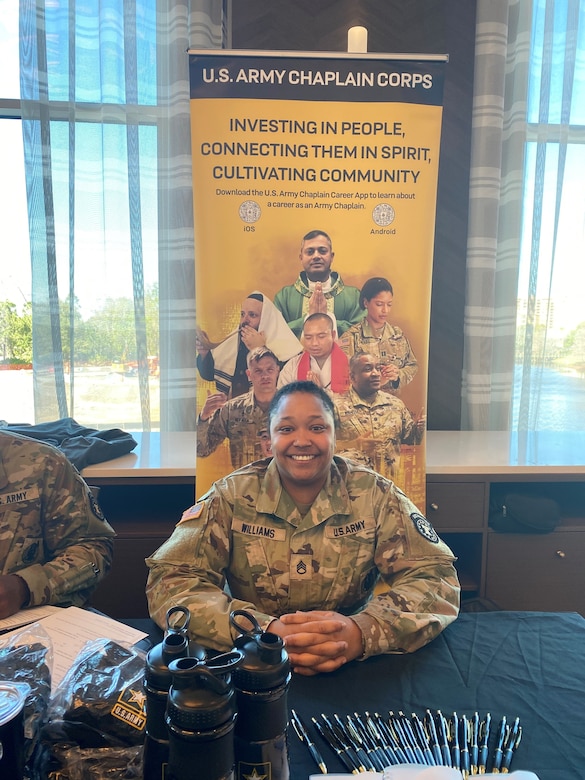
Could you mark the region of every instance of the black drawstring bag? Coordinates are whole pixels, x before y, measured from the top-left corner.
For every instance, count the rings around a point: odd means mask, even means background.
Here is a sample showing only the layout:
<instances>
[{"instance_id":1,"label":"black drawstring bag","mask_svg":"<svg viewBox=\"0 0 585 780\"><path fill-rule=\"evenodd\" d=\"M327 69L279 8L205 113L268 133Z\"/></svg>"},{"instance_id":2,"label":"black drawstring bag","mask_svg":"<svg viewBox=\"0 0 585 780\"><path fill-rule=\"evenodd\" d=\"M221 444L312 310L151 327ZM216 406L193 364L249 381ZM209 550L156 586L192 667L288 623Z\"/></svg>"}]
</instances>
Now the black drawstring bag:
<instances>
[{"instance_id":1,"label":"black drawstring bag","mask_svg":"<svg viewBox=\"0 0 585 780\"><path fill-rule=\"evenodd\" d=\"M560 511L557 502L548 498L511 493L505 495L501 501L494 502L490 507L489 526L499 532L533 534L540 534L549 533L556 528L560 520Z\"/></svg>"}]
</instances>

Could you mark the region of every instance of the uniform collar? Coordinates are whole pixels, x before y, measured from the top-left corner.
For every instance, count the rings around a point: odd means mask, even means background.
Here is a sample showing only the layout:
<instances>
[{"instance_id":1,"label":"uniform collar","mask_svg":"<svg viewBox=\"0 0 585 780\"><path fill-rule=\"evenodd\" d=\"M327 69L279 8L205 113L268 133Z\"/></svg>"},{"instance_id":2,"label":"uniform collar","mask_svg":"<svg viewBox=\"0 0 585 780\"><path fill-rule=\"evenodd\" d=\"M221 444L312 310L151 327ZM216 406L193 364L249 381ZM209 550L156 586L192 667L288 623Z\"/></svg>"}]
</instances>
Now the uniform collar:
<instances>
[{"instance_id":1,"label":"uniform collar","mask_svg":"<svg viewBox=\"0 0 585 780\"><path fill-rule=\"evenodd\" d=\"M333 461L325 484L316 498L307 517L313 516L313 525L322 522L334 515L351 515L352 510L351 501L341 474L336 463ZM275 515L283 519L288 519L288 508L292 512L296 507L284 489L274 460L269 464L262 482L256 506L258 512Z\"/></svg>"}]
</instances>

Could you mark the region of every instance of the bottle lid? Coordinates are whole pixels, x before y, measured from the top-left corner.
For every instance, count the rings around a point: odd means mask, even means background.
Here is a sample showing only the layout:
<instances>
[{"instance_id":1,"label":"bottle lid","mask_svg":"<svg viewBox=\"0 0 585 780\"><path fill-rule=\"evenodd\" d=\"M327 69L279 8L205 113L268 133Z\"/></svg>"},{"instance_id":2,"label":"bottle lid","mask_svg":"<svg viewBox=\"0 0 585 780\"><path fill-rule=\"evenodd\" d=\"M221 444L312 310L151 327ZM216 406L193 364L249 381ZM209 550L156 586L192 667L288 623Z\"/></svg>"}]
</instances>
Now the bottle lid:
<instances>
[{"instance_id":1,"label":"bottle lid","mask_svg":"<svg viewBox=\"0 0 585 780\"><path fill-rule=\"evenodd\" d=\"M24 706L27 694L30 690L28 684L4 682L0 684L0 726L3 726L18 715Z\"/></svg>"}]
</instances>

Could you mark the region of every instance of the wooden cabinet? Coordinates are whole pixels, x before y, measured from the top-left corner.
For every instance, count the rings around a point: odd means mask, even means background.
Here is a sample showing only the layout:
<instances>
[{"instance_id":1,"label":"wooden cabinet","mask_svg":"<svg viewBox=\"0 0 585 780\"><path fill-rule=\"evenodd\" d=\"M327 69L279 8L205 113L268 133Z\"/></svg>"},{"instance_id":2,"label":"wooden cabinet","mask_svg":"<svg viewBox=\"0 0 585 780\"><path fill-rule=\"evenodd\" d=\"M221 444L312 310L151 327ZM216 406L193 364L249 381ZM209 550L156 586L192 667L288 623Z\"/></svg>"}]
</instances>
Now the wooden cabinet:
<instances>
[{"instance_id":1,"label":"wooden cabinet","mask_svg":"<svg viewBox=\"0 0 585 780\"><path fill-rule=\"evenodd\" d=\"M443 539L449 544L458 559L456 565L461 582L463 599L485 598L506 610L535 611L575 611L585 616L585 488L580 475L568 474L561 480L558 475L527 474L518 480L518 473L486 475L481 479L476 475L429 475L427 479L427 516ZM493 531L489 526L490 499L501 504L508 492L553 499L560 505L561 521L553 532L544 534L534 533L512 534Z\"/></svg>"},{"instance_id":2,"label":"wooden cabinet","mask_svg":"<svg viewBox=\"0 0 585 780\"><path fill-rule=\"evenodd\" d=\"M426 515L456 555L463 599L489 599L505 610L576 611L585 616L585 465L583 461L583 433L541 432L533 436L501 432L428 431L427 443ZM194 502L195 494L194 432L167 434L142 434L136 453L83 470L88 483L102 487L99 498L105 514L117 532L113 566L108 578L98 587L91 604L115 618L148 617L144 592L147 573L144 559L167 539L184 510ZM507 492L522 492L557 500L562 518L556 530L549 534L499 534L489 528L490 498L500 501Z\"/></svg>"},{"instance_id":3,"label":"wooden cabinet","mask_svg":"<svg viewBox=\"0 0 585 780\"><path fill-rule=\"evenodd\" d=\"M102 483L99 495L99 502L105 515L117 534L114 544L114 556L111 570L93 594L90 605L114 618L147 618L148 612L145 591L147 569L144 559L152 554L171 534L183 511L194 503L194 484L162 483L150 482L145 485L134 479L131 484Z\"/></svg>"},{"instance_id":4,"label":"wooden cabinet","mask_svg":"<svg viewBox=\"0 0 585 780\"><path fill-rule=\"evenodd\" d=\"M488 538L486 586L486 596L505 609L525 611L575 611L585 616L585 527L565 529L542 535L510 534L490 532Z\"/></svg>"}]
</instances>

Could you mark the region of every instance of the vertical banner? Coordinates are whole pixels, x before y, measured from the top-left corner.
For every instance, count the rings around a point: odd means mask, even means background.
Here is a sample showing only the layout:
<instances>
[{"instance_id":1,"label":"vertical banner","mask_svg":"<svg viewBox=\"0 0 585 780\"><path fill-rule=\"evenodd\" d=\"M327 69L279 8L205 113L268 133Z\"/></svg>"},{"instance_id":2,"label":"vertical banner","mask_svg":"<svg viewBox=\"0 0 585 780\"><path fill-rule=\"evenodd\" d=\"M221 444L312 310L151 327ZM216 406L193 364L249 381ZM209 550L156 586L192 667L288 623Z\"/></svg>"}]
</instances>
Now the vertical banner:
<instances>
[{"instance_id":1,"label":"vertical banner","mask_svg":"<svg viewBox=\"0 0 585 780\"><path fill-rule=\"evenodd\" d=\"M215 479L248 462L267 455L266 406L277 384L307 377L323 385L333 397L339 417L337 451L367 463L394 480L423 510L425 502L425 433L432 264L445 57L258 53L260 52L190 51L191 119L196 265L198 399L197 450L197 495L201 495Z\"/></svg>"}]
</instances>

